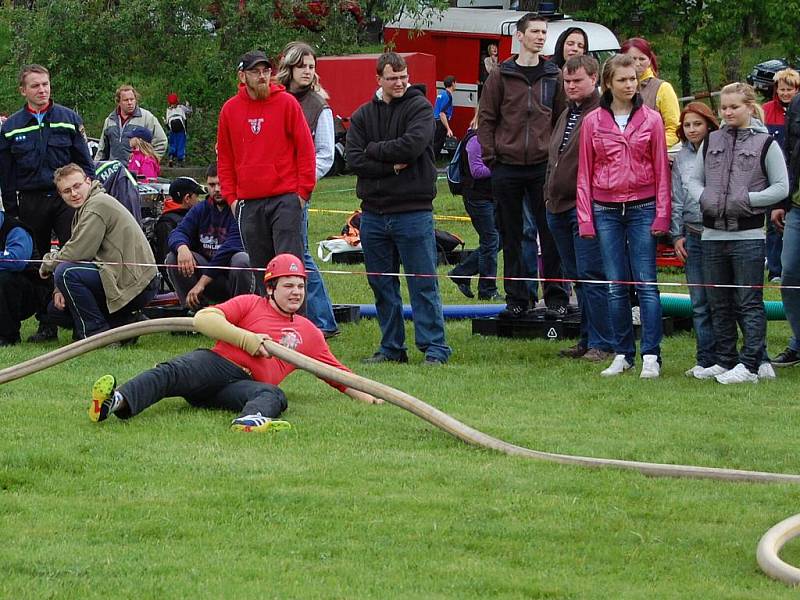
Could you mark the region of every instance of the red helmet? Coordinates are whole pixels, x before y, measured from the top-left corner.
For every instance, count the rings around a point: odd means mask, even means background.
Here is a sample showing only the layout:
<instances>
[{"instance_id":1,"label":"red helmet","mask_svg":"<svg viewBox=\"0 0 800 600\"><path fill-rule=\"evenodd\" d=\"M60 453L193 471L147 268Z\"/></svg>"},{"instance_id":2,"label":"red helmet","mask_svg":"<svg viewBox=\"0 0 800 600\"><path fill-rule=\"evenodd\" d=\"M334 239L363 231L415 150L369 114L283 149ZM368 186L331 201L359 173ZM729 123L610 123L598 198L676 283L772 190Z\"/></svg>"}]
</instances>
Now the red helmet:
<instances>
[{"instance_id":1,"label":"red helmet","mask_svg":"<svg viewBox=\"0 0 800 600\"><path fill-rule=\"evenodd\" d=\"M286 276L299 276L306 280L307 274L302 260L291 254L286 253L275 256L268 264L264 278L264 284L271 280Z\"/></svg>"},{"instance_id":2,"label":"red helmet","mask_svg":"<svg viewBox=\"0 0 800 600\"><path fill-rule=\"evenodd\" d=\"M179 99L178 95L175 93L169 93L167 96L167 100L170 105L178 103Z\"/></svg>"}]
</instances>

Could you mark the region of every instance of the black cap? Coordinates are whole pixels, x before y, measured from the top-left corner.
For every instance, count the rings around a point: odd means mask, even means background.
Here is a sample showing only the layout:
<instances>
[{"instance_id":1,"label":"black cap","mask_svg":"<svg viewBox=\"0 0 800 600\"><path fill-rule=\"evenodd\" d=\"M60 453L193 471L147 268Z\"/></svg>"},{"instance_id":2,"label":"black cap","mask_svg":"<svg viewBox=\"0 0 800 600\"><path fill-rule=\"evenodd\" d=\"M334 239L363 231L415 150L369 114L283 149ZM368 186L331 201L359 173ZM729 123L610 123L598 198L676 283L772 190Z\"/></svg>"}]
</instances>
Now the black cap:
<instances>
[{"instance_id":1,"label":"black cap","mask_svg":"<svg viewBox=\"0 0 800 600\"><path fill-rule=\"evenodd\" d=\"M263 51L257 50L256 50L245 53L240 59L237 68L240 71L251 69L260 63L265 63L267 67L272 68L272 64Z\"/></svg>"},{"instance_id":2,"label":"black cap","mask_svg":"<svg viewBox=\"0 0 800 600\"><path fill-rule=\"evenodd\" d=\"M205 194L206 192L204 188L194 179L190 177L178 177L172 181L169 187L169 195L175 202L181 202L185 195L194 193L199 194Z\"/></svg>"}]
</instances>

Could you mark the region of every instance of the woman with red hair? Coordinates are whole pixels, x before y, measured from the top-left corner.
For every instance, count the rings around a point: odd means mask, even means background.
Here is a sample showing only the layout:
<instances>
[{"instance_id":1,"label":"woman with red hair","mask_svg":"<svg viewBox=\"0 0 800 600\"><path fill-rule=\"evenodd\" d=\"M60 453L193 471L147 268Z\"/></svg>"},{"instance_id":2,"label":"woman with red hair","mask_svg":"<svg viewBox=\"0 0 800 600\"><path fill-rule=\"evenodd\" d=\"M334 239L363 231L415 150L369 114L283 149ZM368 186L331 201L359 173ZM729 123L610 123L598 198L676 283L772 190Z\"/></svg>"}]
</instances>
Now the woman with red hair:
<instances>
[{"instance_id":1,"label":"woman with red hair","mask_svg":"<svg viewBox=\"0 0 800 600\"><path fill-rule=\"evenodd\" d=\"M671 147L679 142L678 134L680 107L676 93L670 83L658 78L658 65L657 58L648 41L643 38L634 37L627 40L622 44L620 53L629 55L633 58L639 83L639 92L645 105L658 111L664 123L667 147Z\"/></svg>"}]
</instances>

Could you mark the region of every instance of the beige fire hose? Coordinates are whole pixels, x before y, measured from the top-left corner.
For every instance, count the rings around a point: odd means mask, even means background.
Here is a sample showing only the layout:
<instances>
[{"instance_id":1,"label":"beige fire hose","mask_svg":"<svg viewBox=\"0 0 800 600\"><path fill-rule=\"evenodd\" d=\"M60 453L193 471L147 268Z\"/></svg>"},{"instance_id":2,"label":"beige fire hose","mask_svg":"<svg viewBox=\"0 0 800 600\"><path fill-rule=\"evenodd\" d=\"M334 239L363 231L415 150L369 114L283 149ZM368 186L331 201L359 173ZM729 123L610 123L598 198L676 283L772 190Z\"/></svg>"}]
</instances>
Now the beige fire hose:
<instances>
[{"instance_id":1,"label":"beige fire hose","mask_svg":"<svg viewBox=\"0 0 800 600\"><path fill-rule=\"evenodd\" d=\"M800 475L719 468L643 462L567 455L538 451L515 445L482 433L412 396L396 389L322 363L269 340L265 344L270 354L317 376L378 397L412 413L464 442L516 456L562 464L597 468L608 467L637 471L645 475L660 477L694 478L733 481L800 483ZM31 360L0 370L0 384L6 383L55 365L92 350L133 337L153 333L171 331L194 331L193 320L187 317L148 320L117 328L72 344ZM759 565L770 576L792 585L800 583L800 571L778 559L778 552L791 539L800 535L800 514L773 527L759 542L757 557Z\"/></svg>"}]
</instances>

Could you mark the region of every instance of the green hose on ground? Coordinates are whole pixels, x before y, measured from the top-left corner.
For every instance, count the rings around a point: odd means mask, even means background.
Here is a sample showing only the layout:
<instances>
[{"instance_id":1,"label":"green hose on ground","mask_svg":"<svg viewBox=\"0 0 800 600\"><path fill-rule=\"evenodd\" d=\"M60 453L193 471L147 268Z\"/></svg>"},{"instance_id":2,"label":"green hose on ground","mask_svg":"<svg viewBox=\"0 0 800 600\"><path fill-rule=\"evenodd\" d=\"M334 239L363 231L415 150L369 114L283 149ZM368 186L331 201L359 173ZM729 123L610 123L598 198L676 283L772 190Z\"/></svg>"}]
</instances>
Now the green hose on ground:
<instances>
[{"instance_id":1,"label":"green hose on ground","mask_svg":"<svg viewBox=\"0 0 800 600\"><path fill-rule=\"evenodd\" d=\"M660 295L663 314L666 316L677 317L691 317L692 313L691 302L688 294L683 294L661 293ZM765 301L764 303L766 314L768 320L786 320L782 301Z\"/></svg>"}]
</instances>

